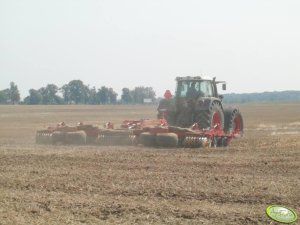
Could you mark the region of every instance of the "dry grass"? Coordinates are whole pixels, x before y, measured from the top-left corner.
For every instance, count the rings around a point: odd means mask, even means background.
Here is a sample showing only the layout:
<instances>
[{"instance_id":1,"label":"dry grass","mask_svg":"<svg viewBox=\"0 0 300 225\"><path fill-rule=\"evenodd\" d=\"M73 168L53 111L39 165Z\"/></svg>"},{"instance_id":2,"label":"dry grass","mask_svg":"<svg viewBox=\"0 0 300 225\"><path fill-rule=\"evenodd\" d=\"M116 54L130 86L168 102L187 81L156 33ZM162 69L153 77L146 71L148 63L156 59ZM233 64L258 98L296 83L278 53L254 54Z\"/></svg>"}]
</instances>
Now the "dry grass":
<instances>
[{"instance_id":1,"label":"dry grass","mask_svg":"<svg viewBox=\"0 0 300 225\"><path fill-rule=\"evenodd\" d=\"M9 224L225 224L276 224L266 216L264 211L267 205L273 203L283 204L293 208L300 214L300 196L299 192L300 180L300 103L281 103L279 104L250 104L240 105L245 121L245 137L234 141L228 148L214 149L158 149L122 146L43 146L34 144L35 130L63 121L67 123L81 121L101 125L108 121L118 123L127 118L155 118L155 106L0 106L0 225Z\"/></svg>"}]
</instances>

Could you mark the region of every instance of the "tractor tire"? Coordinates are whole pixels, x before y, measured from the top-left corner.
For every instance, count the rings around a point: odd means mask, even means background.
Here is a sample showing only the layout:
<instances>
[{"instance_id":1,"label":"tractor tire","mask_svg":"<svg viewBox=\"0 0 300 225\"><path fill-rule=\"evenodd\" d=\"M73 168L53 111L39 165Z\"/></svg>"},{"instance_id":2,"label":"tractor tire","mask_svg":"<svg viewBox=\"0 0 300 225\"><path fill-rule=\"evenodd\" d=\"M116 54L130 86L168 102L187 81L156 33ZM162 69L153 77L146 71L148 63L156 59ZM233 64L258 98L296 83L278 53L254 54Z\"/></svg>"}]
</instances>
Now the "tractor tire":
<instances>
[{"instance_id":1,"label":"tractor tire","mask_svg":"<svg viewBox=\"0 0 300 225\"><path fill-rule=\"evenodd\" d=\"M139 138L139 142L143 145L149 147L151 147L156 146L156 140L155 135L149 132L144 132L140 134Z\"/></svg>"},{"instance_id":2,"label":"tractor tire","mask_svg":"<svg viewBox=\"0 0 300 225\"><path fill-rule=\"evenodd\" d=\"M86 144L87 135L86 134L84 131L76 131L74 132L66 132L65 135L65 143L67 144L78 145L82 145Z\"/></svg>"},{"instance_id":3,"label":"tractor tire","mask_svg":"<svg viewBox=\"0 0 300 225\"><path fill-rule=\"evenodd\" d=\"M229 134L236 134L236 137L241 136L243 136L243 128L244 124L242 115L240 111L238 109L234 108L228 108L224 110L225 120L225 124L224 131Z\"/></svg>"},{"instance_id":4,"label":"tractor tire","mask_svg":"<svg viewBox=\"0 0 300 225\"><path fill-rule=\"evenodd\" d=\"M173 147L177 147L178 145L178 136L174 133L160 133L156 135L156 142L157 146L162 147L168 147L172 148Z\"/></svg>"},{"instance_id":5,"label":"tractor tire","mask_svg":"<svg viewBox=\"0 0 300 225\"><path fill-rule=\"evenodd\" d=\"M224 117L224 113L220 102L214 101L207 110L202 110L197 112L196 117L196 122L197 122L201 129L211 129L215 127L218 123L220 125L220 129L224 129L224 125L225 121Z\"/></svg>"}]
</instances>

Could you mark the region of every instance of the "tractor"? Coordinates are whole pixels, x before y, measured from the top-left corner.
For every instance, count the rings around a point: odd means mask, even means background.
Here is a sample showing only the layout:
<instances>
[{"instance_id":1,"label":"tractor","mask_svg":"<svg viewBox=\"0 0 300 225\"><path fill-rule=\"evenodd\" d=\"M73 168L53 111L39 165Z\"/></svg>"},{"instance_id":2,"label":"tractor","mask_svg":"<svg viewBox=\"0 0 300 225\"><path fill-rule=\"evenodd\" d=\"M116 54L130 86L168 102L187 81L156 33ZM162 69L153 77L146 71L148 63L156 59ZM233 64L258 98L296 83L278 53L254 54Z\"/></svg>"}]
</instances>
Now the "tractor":
<instances>
[{"instance_id":1,"label":"tractor","mask_svg":"<svg viewBox=\"0 0 300 225\"><path fill-rule=\"evenodd\" d=\"M243 118L239 109L232 107L225 107L222 102L224 96L218 94L217 88L218 84L222 84L222 89L226 91L226 82L222 81L216 81L216 78L210 78L197 76L193 77L188 76L184 77L176 77L177 85L174 98L169 90L166 91L164 96L165 98L160 101L158 108L158 117L166 119L169 125L180 127L189 127L196 125L203 129L212 129L217 127L222 130L227 134L235 133L235 136L242 136L243 132Z\"/></svg>"},{"instance_id":2,"label":"tractor","mask_svg":"<svg viewBox=\"0 0 300 225\"><path fill-rule=\"evenodd\" d=\"M224 107L222 103L223 96L218 94L217 89L217 84L222 84L223 90L226 90L226 83L221 81L216 81L215 78L211 79L197 76L198 77L176 77L177 86L175 98L168 89L164 96L165 98L160 101L158 108L158 118L150 119L124 120L119 128L114 128L113 124L109 122L102 128L92 125L79 123L75 126L69 126L62 122L58 124L36 132L36 144L77 144L114 145L141 145L151 147L185 147L189 148L208 147L223 147L228 146L231 140L236 137L240 137L243 133L243 119L239 109L232 107Z\"/></svg>"}]
</instances>

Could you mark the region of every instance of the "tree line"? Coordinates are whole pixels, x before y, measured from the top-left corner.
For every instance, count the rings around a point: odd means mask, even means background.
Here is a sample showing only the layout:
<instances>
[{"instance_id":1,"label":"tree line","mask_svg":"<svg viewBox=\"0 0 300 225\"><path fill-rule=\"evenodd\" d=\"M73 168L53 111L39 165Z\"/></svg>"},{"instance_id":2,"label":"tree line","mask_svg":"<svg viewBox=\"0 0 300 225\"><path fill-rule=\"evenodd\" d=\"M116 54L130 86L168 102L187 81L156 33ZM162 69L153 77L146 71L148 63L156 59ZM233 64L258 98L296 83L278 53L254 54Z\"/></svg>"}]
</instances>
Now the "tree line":
<instances>
[{"instance_id":1,"label":"tree line","mask_svg":"<svg viewBox=\"0 0 300 225\"><path fill-rule=\"evenodd\" d=\"M136 87L131 90L128 88L123 88L121 98L117 99L118 95L112 88L104 86L100 88L86 86L81 80L73 80L59 88L56 84L48 84L47 86L36 89L29 89L29 95L25 97L23 101L21 101L20 94L18 87L14 82L10 82L10 88L5 89L0 91L0 104L19 104L38 105L42 104L44 105L65 104L91 104L95 105L100 104L140 104L145 103L145 99L147 99L147 102L155 102L156 98L156 94L152 87Z\"/></svg>"},{"instance_id":2,"label":"tree line","mask_svg":"<svg viewBox=\"0 0 300 225\"><path fill-rule=\"evenodd\" d=\"M152 87L136 87L133 89L123 88L120 98L117 98L118 94L111 88L104 86L100 88L86 86L81 80L73 80L59 88L56 84L48 84L47 86L36 89L30 89L28 95L21 101L20 93L17 85L13 82L11 82L9 88L0 91L0 104L20 104L37 105L42 104L46 105L59 104L95 104L93 105L102 104L144 104L146 98L148 102L157 102L156 94ZM224 94L224 102L231 103L263 102L278 101L300 101L300 91L282 91L278 92L249 93L245 94Z\"/></svg>"},{"instance_id":3,"label":"tree line","mask_svg":"<svg viewBox=\"0 0 300 225\"><path fill-rule=\"evenodd\" d=\"M258 102L264 102L285 101L300 101L300 91L276 91L272 92L254 93L234 94L235 93L229 94L224 94L224 102L229 103L237 103Z\"/></svg>"}]
</instances>

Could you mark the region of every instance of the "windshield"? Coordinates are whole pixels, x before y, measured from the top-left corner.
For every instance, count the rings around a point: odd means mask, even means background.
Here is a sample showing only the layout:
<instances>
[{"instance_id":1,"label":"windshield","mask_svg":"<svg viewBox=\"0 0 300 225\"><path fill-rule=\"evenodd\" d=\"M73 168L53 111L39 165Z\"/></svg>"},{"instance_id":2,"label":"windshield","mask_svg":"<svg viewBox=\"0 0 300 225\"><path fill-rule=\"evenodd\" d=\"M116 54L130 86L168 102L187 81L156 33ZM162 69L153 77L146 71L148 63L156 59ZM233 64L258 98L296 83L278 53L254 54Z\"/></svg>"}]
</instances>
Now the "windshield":
<instances>
[{"instance_id":1,"label":"windshield","mask_svg":"<svg viewBox=\"0 0 300 225\"><path fill-rule=\"evenodd\" d=\"M179 81L178 84L177 91L176 95L179 97L213 97L213 90L211 81L207 80L203 80L199 81Z\"/></svg>"}]
</instances>

